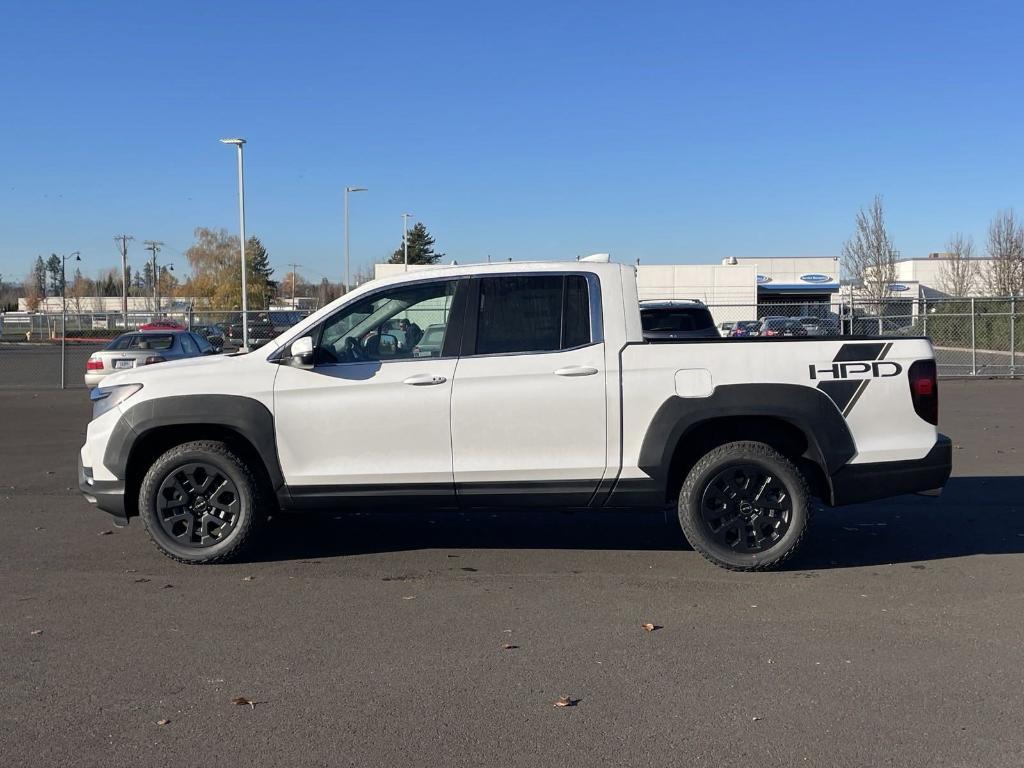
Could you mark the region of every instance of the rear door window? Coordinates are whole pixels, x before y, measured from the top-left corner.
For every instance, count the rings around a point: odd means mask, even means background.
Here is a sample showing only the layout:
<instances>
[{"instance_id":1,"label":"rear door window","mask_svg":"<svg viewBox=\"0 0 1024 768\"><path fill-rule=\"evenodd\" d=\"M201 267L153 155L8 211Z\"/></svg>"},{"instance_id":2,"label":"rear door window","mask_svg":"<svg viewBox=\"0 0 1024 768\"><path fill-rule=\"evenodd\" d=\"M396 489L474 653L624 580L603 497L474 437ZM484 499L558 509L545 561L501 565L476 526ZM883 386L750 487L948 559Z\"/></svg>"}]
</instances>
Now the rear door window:
<instances>
[{"instance_id":1,"label":"rear door window","mask_svg":"<svg viewBox=\"0 0 1024 768\"><path fill-rule=\"evenodd\" d=\"M590 304L587 280L583 275L504 275L480 279L479 299L475 351L477 355L556 351L584 345L591 342Z\"/></svg>"},{"instance_id":2,"label":"rear door window","mask_svg":"<svg viewBox=\"0 0 1024 768\"><path fill-rule=\"evenodd\" d=\"M192 337L191 334L181 334L180 339L184 353L187 355L195 356L199 354L199 349Z\"/></svg>"}]
</instances>

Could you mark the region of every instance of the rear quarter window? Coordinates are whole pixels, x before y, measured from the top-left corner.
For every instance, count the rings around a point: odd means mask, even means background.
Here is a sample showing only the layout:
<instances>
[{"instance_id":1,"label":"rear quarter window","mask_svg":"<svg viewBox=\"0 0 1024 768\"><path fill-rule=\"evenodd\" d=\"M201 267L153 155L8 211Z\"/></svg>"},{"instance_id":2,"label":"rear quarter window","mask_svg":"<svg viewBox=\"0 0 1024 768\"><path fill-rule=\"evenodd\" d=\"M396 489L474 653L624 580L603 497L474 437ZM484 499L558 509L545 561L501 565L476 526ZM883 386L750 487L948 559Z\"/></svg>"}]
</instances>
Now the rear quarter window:
<instances>
[{"instance_id":1,"label":"rear quarter window","mask_svg":"<svg viewBox=\"0 0 1024 768\"><path fill-rule=\"evenodd\" d=\"M654 332L661 331L670 332L675 331L680 332L704 330L714 328L714 322L710 313L707 309L699 307L671 307L673 308L641 309L642 330Z\"/></svg>"},{"instance_id":2,"label":"rear quarter window","mask_svg":"<svg viewBox=\"0 0 1024 768\"><path fill-rule=\"evenodd\" d=\"M105 348L107 350L125 350L129 348L135 336L134 334L124 334L111 341Z\"/></svg>"}]
</instances>

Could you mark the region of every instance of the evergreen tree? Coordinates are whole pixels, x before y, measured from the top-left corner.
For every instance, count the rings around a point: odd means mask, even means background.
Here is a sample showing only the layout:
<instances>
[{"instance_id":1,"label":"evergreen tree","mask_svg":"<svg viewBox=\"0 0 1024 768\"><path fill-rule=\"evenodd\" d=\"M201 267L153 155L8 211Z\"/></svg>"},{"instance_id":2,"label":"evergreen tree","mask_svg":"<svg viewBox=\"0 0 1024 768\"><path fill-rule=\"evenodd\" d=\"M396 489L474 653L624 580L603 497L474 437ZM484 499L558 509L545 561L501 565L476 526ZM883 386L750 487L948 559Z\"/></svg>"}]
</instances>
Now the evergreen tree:
<instances>
[{"instance_id":1,"label":"evergreen tree","mask_svg":"<svg viewBox=\"0 0 1024 768\"><path fill-rule=\"evenodd\" d=\"M62 269L63 265L60 256L54 253L47 259L45 268L49 278L49 285L50 291L54 296L58 296L62 295L64 286L64 279L62 273Z\"/></svg>"},{"instance_id":2,"label":"evergreen tree","mask_svg":"<svg viewBox=\"0 0 1024 768\"><path fill-rule=\"evenodd\" d=\"M433 248L435 240L422 222L417 222L407 235L408 243L408 264L434 264L444 257L445 253L436 253ZM400 244L399 248L395 251L388 261L393 264L405 264L405 250L404 245Z\"/></svg>"},{"instance_id":3,"label":"evergreen tree","mask_svg":"<svg viewBox=\"0 0 1024 768\"><path fill-rule=\"evenodd\" d=\"M36 295L41 298L46 295L47 282L46 277L46 264L41 256L37 256L32 272L31 281L35 289Z\"/></svg>"},{"instance_id":4,"label":"evergreen tree","mask_svg":"<svg viewBox=\"0 0 1024 768\"><path fill-rule=\"evenodd\" d=\"M146 261L143 265L141 277L142 279L142 286L148 294L152 294L153 284L154 286L153 277L152 261Z\"/></svg>"},{"instance_id":5,"label":"evergreen tree","mask_svg":"<svg viewBox=\"0 0 1024 768\"><path fill-rule=\"evenodd\" d=\"M277 292L277 283L271 279L274 270L270 265L268 252L258 237L252 236L246 241L246 258L248 269L248 292L250 297L258 296L262 307L267 307L274 298Z\"/></svg>"}]
</instances>

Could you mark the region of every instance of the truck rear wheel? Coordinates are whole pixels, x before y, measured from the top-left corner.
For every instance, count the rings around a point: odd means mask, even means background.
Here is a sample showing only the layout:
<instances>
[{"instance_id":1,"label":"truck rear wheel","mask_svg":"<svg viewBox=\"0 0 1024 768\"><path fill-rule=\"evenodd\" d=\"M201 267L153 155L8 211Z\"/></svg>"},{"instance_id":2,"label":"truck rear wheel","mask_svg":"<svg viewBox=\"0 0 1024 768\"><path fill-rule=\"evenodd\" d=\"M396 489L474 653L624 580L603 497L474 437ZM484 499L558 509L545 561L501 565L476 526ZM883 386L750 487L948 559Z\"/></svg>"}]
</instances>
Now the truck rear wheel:
<instances>
[{"instance_id":1,"label":"truck rear wheel","mask_svg":"<svg viewBox=\"0 0 1024 768\"><path fill-rule=\"evenodd\" d=\"M218 441L205 440L181 444L167 451L158 458L146 474L141 485L139 499L140 516L153 542L168 557L183 563L196 564L225 562L240 559L251 546L266 516L259 482L242 460L225 444Z\"/></svg>"},{"instance_id":2,"label":"truck rear wheel","mask_svg":"<svg viewBox=\"0 0 1024 768\"><path fill-rule=\"evenodd\" d=\"M764 570L778 566L798 549L809 521L810 497L806 481L794 464L768 444L744 441L725 444L714 449L699 460L687 476L680 492L678 510L681 527L691 546L708 560L723 568L741 571Z\"/></svg>"}]
</instances>

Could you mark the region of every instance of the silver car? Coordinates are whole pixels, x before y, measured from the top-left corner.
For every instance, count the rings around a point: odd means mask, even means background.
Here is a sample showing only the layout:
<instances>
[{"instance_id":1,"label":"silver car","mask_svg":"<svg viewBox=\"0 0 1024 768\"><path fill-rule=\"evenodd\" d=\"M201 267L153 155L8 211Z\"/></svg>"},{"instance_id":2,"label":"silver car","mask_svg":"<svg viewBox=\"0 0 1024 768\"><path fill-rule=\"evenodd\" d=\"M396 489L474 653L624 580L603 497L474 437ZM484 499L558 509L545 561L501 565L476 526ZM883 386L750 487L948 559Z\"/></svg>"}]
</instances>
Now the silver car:
<instances>
[{"instance_id":1,"label":"silver car","mask_svg":"<svg viewBox=\"0 0 1024 768\"><path fill-rule=\"evenodd\" d=\"M183 330L154 330L128 332L117 337L101 350L92 354L86 362L85 383L88 388L95 388L105 376L115 372L167 361L217 353L216 349L201 335Z\"/></svg>"}]
</instances>

